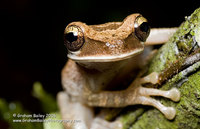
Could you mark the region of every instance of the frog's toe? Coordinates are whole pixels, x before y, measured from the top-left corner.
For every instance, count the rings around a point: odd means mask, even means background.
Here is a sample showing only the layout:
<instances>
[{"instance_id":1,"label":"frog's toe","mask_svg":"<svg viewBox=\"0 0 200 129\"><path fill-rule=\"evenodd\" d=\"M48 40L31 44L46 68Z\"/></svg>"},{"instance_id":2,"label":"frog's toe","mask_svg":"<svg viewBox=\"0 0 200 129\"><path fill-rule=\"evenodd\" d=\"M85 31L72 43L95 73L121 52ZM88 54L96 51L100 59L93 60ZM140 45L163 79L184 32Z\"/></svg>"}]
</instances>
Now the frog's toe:
<instances>
[{"instance_id":1,"label":"frog's toe","mask_svg":"<svg viewBox=\"0 0 200 129\"><path fill-rule=\"evenodd\" d=\"M142 78L141 78L140 82L141 80L141 84L150 83L155 84L159 83L159 73L156 72L152 72L152 73Z\"/></svg>"},{"instance_id":2,"label":"frog's toe","mask_svg":"<svg viewBox=\"0 0 200 129\"><path fill-rule=\"evenodd\" d=\"M176 110L172 107L166 107L161 110L161 111L165 116L166 118L170 120L174 119L174 118L176 114Z\"/></svg>"},{"instance_id":3,"label":"frog's toe","mask_svg":"<svg viewBox=\"0 0 200 129\"><path fill-rule=\"evenodd\" d=\"M180 91L176 88L172 88L172 89L168 91L169 95L169 98L174 101L176 102L180 100Z\"/></svg>"}]
</instances>

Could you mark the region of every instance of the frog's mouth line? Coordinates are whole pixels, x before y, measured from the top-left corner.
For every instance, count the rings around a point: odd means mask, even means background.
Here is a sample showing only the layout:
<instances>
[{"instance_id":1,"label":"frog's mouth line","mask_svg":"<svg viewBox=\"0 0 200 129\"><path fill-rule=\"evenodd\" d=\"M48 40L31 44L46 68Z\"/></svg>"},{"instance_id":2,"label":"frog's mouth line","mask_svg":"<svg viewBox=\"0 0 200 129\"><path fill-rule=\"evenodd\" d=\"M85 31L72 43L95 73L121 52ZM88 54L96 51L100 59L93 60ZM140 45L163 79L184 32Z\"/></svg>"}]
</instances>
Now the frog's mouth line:
<instances>
[{"instance_id":1,"label":"frog's mouth line","mask_svg":"<svg viewBox=\"0 0 200 129\"><path fill-rule=\"evenodd\" d=\"M111 62L118 61L130 58L140 53L145 49L142 48L140 49L134 50L128 53L121 54L117 55L107 56L106 55L102 56L90 56L80 57L72 54L68 54L68 58L69 58L77 62Z\"/></svg>"}]
</instances>

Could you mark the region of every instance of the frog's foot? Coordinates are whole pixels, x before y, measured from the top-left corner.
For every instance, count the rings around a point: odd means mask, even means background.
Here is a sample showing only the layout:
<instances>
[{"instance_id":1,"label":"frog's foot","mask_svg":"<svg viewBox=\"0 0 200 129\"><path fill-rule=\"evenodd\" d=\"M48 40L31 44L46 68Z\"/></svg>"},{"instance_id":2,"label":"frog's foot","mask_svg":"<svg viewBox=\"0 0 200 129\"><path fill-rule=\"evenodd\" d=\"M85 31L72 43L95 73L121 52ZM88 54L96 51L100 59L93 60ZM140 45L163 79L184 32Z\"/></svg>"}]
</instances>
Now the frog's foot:
<instances>
[{"instance_id":1,"label":"frog's foot","mask_svg":"<svg viewBox=\"0 0 200 129\"><path fill-rule=\"evenodd\" d=\"M118 120L117 120L113 122L109 122L101 118L97 117L93 120L92 125L90 129L122 129L123 127L122 123Z\"/></svg>"},{"instance_id":2,"label":"frog's foot","mask_svg":"<svg viewBox=\"0 0 200 129\"><path fill-rule=\"evenodd\" d=\"M162 112L167 119L171 120L175 117L176 113L176 110L172 107L167 107L163 105L158 101L150 97L146 96L138 96L135 101L136 101L136 103L145 105L149 105L155 107Z\"/></svg>"},{"instance_id":3,"label":"frog's foot","mask_svg":"<svg viewBox=\"0 0 200 129\"><path fill-rule=\"evenodd\" d=\"M180 100L180 92L175 88L170 89L172 90L165 91L157 89L151 88L146 88L139 86L137 90L138 90L138 94L136 98L135 99L136 103L139 103L140 104L153 106L160 110L165 116L166 118L171 120L172 119L174 118L176 114L176 110L172 107L167 107L163 105L158 101L150 97L151 96L162 96L170 99L176 102Z\"/></svg>"},{"instance_id":4,"label":"frog's foot","mask_svg":"<svg viewBox=\"0 0 200 129\"><path fill-rule=\"evenodd\" d=\"M87 107L87 106L77 102L71 102L68 95L64 92L59 92L57 96L58 102L58 106L59 106L62 118L65 122L63 122L64 127L67 129L89 129L90 125L91 127L91 122L93 119L93 112L91 108Z\"/></svg>"},{"instance_id":5,"label":"frog's foot","mask_svg":"<svg viewBox=\"0 0 200 129\"><path fill-rule=\"evenodd\" d=\"M170 89L172 90L165 91L157 89L151 88L147 88L140 86L136 89L138 94L135 101L138 101L135 103L138 103L146 105L150 105L155 107L161 111L165 116L168 119L173 119L175 117L176 111L173 107L167 107L163 105L158 101L150 97L151 96L163 96L163 97L171 99L171 100L176 102L180 100L180 93L178 89L174 88ZM149 75L144 77L140 79L140 84L149 83L150 83L154 84L159 83L159 74L155 72L154 72L150 74Z\"/></svg>"}]
</instances>

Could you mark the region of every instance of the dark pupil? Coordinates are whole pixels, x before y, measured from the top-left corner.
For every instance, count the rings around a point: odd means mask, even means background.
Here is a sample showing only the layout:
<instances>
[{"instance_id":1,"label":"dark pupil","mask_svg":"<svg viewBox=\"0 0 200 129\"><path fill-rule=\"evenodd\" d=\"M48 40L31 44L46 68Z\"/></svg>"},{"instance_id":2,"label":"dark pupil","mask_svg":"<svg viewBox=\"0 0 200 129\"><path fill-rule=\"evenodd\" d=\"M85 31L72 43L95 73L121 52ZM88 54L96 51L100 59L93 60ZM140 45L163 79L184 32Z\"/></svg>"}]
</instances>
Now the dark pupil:
<instances>
[{"instance_id":1,"label":"dark pupil","mask_svg":"<svg viewBox=\"0 0 200 129\"><path fill-rule=\"evenodd\" d=\"M150 27L149 26L147 22L143 22L140 26L140 30L143 32L148 32Z\"/></svg>"},{"instance_id":2,"label":"dark pupil","mask_svg":"<svg viewBox=\"0 0 200 129\"><path fill-rule=\"evenodd\" d=\"M71 43L75 41L77 41L78 37L79 36L74 35L74 33L72 32L70 32L66 34L65 37L66 40Z\"/></svg>"}]
</instances>

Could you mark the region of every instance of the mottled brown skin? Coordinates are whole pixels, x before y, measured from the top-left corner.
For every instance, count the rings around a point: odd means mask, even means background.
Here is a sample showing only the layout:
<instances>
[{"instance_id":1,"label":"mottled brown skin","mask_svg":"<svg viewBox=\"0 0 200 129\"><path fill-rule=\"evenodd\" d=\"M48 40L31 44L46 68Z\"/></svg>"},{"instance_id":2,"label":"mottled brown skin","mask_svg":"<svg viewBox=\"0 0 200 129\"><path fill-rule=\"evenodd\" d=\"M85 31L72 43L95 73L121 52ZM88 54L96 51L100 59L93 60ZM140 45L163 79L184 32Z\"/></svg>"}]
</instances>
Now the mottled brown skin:
<instances>
[{"instance_id":1,"label":"mottled brown skin","mask_svg":"<svg viewBox=\"0 0 200 129\"><path fill-rule=\"evenodd\" d=\"M176 113L173 107L166 107L156 100L149 96L163 96L177 102L180 98L180 92L176 89L172 89L168 91L163 91L156 89L142 87L142 84L149 83L155 84L159 82L159 73L153 73L143 78L136 78L127 89L115 91L109 91L110 87L114 87L118 84L121 84L124 80L127 77L143 64L145 64L145 58L142 58L150 53L148 51L141 54L144 49L144 43L138 37L138 27L144 22L148 21L139 14L133 14L125 18L123 22L113 22L100 25L93 25L89 26L81 22L71 22L66 28L64 33L67 34L69 33L68 27L72 26L81 28L82 32L81 36L84 35L84 43L78 51L68 51L68 55L69 59L62 71L62 84L65 91L58 94L59 105L63 119L72 120L80 119L83 123L79 124L65 123L65 128L77 128L86 129L90 128L93 129L98 128L99 118L98 120L94 119L94 115L91 107L121 107L138 104L149 105L153 106L160 110L168 119L173 119ZM102 120L100 120L103 124L99 124L101 128L118 128L122 128L120 123L118 122L110 124ZM139 32L141 37L146 40L148 33L143 32Z\"/></svg>"},{"instance_id":2,"label":"mottled brown skin","mask_svg":"<svg viewBox=\"0 0 200 129\"><path fill-rule=\"evenodd\" d=\"M136 51L138 53L143 51L144 49L144 45L141 41L136 38L133 32L134 32L134 28L135 18L141 15L137 14L134 14L129 16L122 22L116 22L118 23L112 22L108 23L94 26L96 25L89 26L84 23L80 22L73 22L69 24L66 28L73 25L81 28L84 34L85 42L85 43L81 49L81 52L77 54L71 53L69 52L68 56L70 59L70 57L75 60L73 57L78 57L78 62L80 62L80 57L82 57L86 58L91 56L94 57L108 57L112 56L111 58L113 59L110 59L114 61L119 60L121 60L121 58L115 59L114 56L117 58L120 54L124 54ZM105 62L102 58L98 60L98 58L94 58L94 60L89 60L85 59L84 62ZM66 34L66 29L65 32Z\"/></svg>"}]
</instances>

